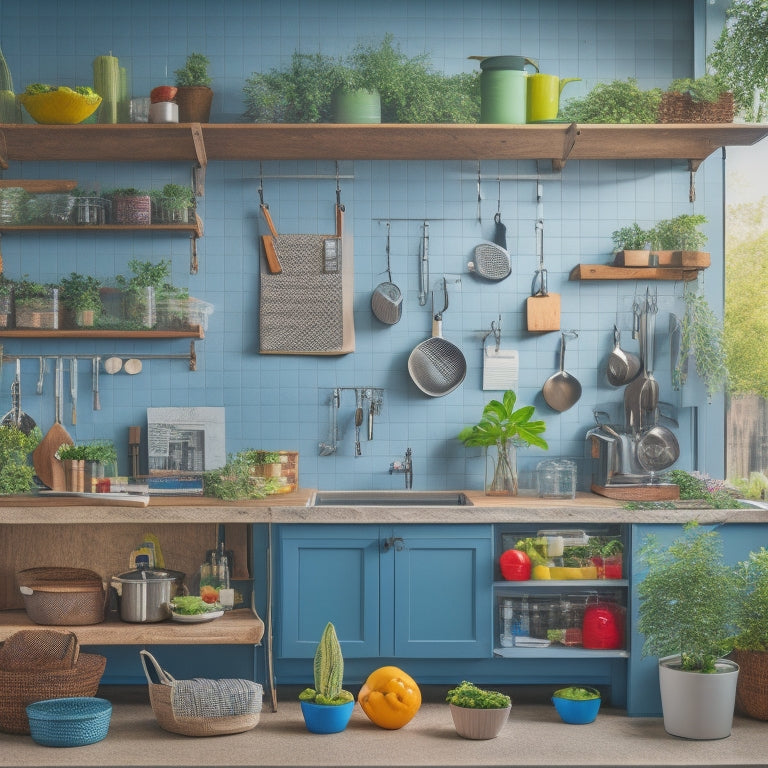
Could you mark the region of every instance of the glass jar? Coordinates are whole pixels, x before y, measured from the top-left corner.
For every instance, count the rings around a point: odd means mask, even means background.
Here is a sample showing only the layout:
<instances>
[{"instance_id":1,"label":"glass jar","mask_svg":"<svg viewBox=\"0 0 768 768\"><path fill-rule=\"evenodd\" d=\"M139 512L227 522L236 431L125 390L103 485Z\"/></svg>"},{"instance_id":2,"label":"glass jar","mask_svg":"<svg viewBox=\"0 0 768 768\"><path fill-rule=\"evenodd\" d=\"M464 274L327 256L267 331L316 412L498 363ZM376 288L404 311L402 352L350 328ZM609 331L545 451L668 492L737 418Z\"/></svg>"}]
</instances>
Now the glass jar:
<instances>
[{"instance_id":1,"label":"glass jar","mask_svg":"<svg viewBox=\"0 0 768 768\"><path fill-rule=\"evenodd\" d=\"M567 459L545 460L538 463L536 472L538 496L542 498L575 498L577 469L575 461Z\"/></svg>"}]
</instances>

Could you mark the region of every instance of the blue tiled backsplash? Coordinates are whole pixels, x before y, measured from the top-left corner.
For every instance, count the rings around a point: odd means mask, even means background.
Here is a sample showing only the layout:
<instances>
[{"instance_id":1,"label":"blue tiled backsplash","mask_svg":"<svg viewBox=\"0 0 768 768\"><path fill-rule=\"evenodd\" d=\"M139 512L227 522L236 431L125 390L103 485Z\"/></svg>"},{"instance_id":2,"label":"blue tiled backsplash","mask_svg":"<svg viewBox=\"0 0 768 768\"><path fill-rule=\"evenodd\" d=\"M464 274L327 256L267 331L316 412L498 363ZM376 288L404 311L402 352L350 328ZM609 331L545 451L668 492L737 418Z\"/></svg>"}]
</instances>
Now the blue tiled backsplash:
<instances>
[{"instance_id":1,"label":"blue tiled backsplash","mask_svg":"<svg viewBox=\"0 0 768 768\"><path fill-rule=\"evenodd\" d=\"M391 461L413 448L415 488L482 488L485 464L480 449L466 449L455 437L463 426L476 422L492 392L482 390L482 338L502 316L502 348L519 350L519 403L532 405L547 424L548 451L524 449L519 456L525 486L537 462L557 456L579 459L582 485L587 474L585 435L598 408L623 421L622 391L607 384L604 371L617 322L631 350L632 298L645 293L647 282L577 282L567 279L575 264L609 262L612 230L637 220L642 226L683 213L706 213L713 261L706 288L716 306L721 300L722 233L720 159L714 155L698 170L696 204L688 203L689 172L681 161L569 162L561 174L532 161L482 162L479 212L476 161L343 162L338 166L347 227L354 237L355 353L340 357L269 356L258 353L259 163L211 162L198 208L206 233L198 243L200 274L190 276L188 238L157 233L27 234L2 238L5 275L52 281L74 270L105 278L128 271L127 261L173 259L173 282L215 306L205 340L197 343L198 371L190 372L183 361L147 360L140 375L101 375L101 411L93 411L81 400L76 427L63 422L74 439L113 438L120 449L120 472L127 472L127 429L145 423L148 406L225 406L227 451L255 448L299 450L301 486L327 488L400 488L403 477L387 473ZM690 1L666 3L552 0L536 3L507 0L392 2L382 5L354 0L271 2L244 0L133 0L129 2L42 0L34 4L4 0L0 12L1 43L19 92L31 82L90 83L92 58L110 51L127 64L134 95L145 95L156 85L169 83L189 52L202 51L210 58L215 94L212 122L239 122L244 108L242 87L248 74L286 64L294 50L342 55L359 41L377 42L389 31L407 55L429 52L434 67L449 73L473 71L469 55L520 54L539 60L541 71L580 78L564 95L582 96L599 80L636 77L641 87L664 86L674 77L692 75L695 21ZM336 183L333 162L264 162L264 195L282 233L332 233ZM419 305L419 256L424 222L430 222L430 280L440 307L445 276L451 302L442 322L444 336L462 349L469 366L464 384L444 398L428 398L411 382L406 365L412 348L431 335L430 303ZM528 334L524 311L536 265L536 173L542 176L545 260L550 290L562 295L562 328L578 330L578 339L569 343L565 368L583 384L583 395L574 408L560 414L545 405L540 387L559 368L559 333ZM181 163L14 163L5 176L76 178L83 186L158 188L168 182L189 183L190 169ZM681 310L682 284L663 282L650 285L659 302L656 378L680 419L681 466L691 466L691 430L695 385L682 395L671 390L666 329L670 312ZM318 444L329 436L329 399L334 387L383 387L384 401L371 443L363 438L362 456L354 457L354 394L344 391L339 414L340 444L335 455L319 456ZM5 341L5 354L185 353L186 341L12 341ZM497 208L506 224L513 274L497 283L480 280L466 270L476 244L491 238ZM387 221L390 225L392 277L404 292L402 320L386 326L371 316L370 295L385 277ZM22 372L23 407L45 430L53 421L52 376L39 397L35 392L37 361L26 360ZM722 439L700 441L699 468L722 474ZM705 434L721 435L722 403L718 400L699 413ZM80 369L81 398L91 389L90 370ZM1 391L9 391L11 372L5 368Z\"/></svg>"}]
</instances>

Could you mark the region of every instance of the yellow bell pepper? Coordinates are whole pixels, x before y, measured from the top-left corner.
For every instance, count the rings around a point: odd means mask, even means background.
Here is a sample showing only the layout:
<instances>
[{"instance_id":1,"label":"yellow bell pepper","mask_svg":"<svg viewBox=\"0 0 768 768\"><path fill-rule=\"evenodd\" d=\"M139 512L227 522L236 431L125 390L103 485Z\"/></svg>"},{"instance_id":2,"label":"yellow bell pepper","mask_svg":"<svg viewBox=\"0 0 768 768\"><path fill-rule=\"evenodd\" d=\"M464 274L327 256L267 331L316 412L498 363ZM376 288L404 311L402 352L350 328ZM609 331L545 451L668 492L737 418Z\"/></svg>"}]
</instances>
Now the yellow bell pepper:
<instances>
[{"instance_id":1,"label":"yellow bell pepper","mask_svg":"<svg viewBox=\"0 0 768 768\"><path fill-rule=\"evenodd\" d=\"M535 565L532 570L531 578L535 580L550 580L551 578L550 567L543 565Z\"/></svg>"},{"instance_id":2,"label":"yellow bell pepper","mask_svg":"<svg viewBox=\"0 0 768 768\"><path fill-rule=\"evenodd\" d=\"M358 701L368 718L375 724L383 728L393 730L401 728L409 722L420 708L422 699L420 689L414 680L400 668L393 666L384 666L371 673L358 693Z\"/></svg>"}]
</instances>

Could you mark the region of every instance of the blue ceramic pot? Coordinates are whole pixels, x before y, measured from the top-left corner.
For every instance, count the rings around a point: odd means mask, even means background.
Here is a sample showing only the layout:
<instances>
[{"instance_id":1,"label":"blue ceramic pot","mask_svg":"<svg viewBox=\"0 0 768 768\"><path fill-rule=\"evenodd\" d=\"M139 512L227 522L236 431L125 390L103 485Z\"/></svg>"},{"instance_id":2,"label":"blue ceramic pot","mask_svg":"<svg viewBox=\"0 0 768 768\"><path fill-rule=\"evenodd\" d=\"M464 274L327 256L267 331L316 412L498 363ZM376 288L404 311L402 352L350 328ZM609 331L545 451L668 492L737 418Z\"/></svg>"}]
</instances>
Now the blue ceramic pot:
<instances>
[{"instance_id":1,"label":"blue ceramic pot","mask_svg":"<svg viewBox=\"0 0 768 768\"><path fill-rule=\"evenodd\" d=\"M341 732L345 729L351 717L354 708L355 700L339 705L324 705L311 702L301 701L301 707L307 729L313 733L325 734Z\"/></svg>"},{"instance_id":2,"label":"blue ceramic pot","mask_svg":"<svg viewBox=\"0 0 768 768\"><path fill-rule=\"evenodd\" d=\"M601 702L601 698L585 699L572 699L559 697L555 694L552 698L556 710L564 722L570 724L585 724L593 722L595 720L599 710Z\"/></svg>"}]
</instances>

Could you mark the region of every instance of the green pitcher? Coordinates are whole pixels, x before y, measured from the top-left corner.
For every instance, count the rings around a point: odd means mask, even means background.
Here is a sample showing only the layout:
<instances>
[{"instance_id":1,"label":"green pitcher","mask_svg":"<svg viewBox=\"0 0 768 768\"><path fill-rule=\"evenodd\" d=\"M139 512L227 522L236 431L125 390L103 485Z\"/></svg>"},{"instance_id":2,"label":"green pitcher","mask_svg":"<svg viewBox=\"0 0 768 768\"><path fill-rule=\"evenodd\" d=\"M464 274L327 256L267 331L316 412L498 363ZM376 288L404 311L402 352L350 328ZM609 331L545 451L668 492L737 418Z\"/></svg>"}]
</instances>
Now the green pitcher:
<instances>
[{"instance_id":1,"label":"green pitcher","mask_svg":"<svg viewBox=\"0 0 768 768\"><path fill-rule=\"evenodd\" d=\"M538 73L538 64L532 59L521 56L496 56L480 58L481 75L480 79L481 95L481 123L523 124L526 122L527 80L528 74L524 68L531 65Z\"/></svg>"},{"instance_id":2,"label":"green pitcher","mask_svg":"<svg viewBox=\"0 0 768 768\"><path fill-rule=\"evenodd\" d=\"M538 73L530 75L527 79L527 98L526 119L528 123L556 120L559 109L559 100L564 86L571 82L580 81L582 78L560 78L554 75Z\"/></svg>"}]
</instances>

